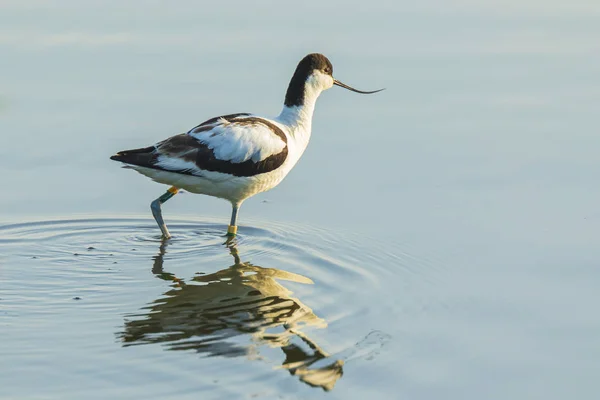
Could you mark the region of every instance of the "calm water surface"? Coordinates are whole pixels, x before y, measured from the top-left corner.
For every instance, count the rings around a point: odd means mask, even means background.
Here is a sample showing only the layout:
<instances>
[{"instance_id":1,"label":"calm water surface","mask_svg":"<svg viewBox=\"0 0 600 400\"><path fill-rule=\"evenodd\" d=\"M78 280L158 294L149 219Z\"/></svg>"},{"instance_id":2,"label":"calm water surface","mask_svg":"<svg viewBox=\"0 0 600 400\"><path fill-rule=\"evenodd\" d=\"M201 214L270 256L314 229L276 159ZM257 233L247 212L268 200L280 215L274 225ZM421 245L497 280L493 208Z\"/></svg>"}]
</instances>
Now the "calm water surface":
<instances>
[{"instance_id":1,"label":"calm water surface","mask_svg":"<svg viewBox=\"0 0 600 400\"><path fill-rule=\"evenodd\" d=\"M348 3L307 1L300 4L229 2L209 5L198 2L36 1L3 1L0 7L0 176L3 189L0 199L0 399L35 398L253 398L564 399L596 399L600 394L600 320L597 309L600 304L600 211L598 111L600 107L600 8L596 1L449 1ZM333 60L335 77L360 89L388 88L378 95L362 96L335 88L323 94L316 107L311 144L297 167L279 187L245 202L240 215L240 237L228 244L222 236L231 210L226 202L188 194L175 197L163 209L174 240L162 243L149 213L149 203L165 189L107 159L117 150L148 145L219 114L238 112L278 115L292 70L303 55L318 50Z\"/></svg>"}]
</instances>

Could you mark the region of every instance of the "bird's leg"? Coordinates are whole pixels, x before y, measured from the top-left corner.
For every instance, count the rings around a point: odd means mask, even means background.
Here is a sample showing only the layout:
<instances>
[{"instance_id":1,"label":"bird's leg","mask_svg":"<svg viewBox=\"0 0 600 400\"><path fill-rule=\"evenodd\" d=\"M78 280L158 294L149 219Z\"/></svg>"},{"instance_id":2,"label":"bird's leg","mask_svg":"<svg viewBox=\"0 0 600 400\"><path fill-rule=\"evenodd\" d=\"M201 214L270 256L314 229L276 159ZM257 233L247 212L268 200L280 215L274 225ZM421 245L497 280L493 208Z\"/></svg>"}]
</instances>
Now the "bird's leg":
<instances>
[{"instance_id":1,"label":"bird's leg","mask_svg":"<svg viewBox=\"0 0 600 400\"><path fill-rule=\"evenodd\" d=\"M178 193L179 189L175 187L170 187L164 194L155 200L151 203L151 207L152 213L158 225L161 230L163 237L167 239L171 237L162 217L161 209L161 205Z\"/></svg>"},{"instance_id":2,"label":"bird's leg","mask_svg":"<svg viewBox=\"0 0 600 400\"><path fill-rule=\"evenodd\" d=\"M238 211L240 206L240 204L233 204L232 213L230 224L228 228L227 235L228 236L235 236L237 233L237 226L236 224Z\"/></svg>"}]
</instances>

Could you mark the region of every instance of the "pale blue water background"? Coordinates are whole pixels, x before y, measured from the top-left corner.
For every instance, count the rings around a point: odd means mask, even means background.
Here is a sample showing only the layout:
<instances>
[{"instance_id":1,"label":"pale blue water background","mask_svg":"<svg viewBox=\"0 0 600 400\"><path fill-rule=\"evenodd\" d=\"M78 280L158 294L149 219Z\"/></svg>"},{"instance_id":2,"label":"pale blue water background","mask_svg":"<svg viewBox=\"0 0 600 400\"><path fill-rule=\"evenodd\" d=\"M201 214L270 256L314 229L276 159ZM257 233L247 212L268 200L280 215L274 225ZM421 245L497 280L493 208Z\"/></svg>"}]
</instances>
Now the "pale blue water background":
<instances>
[{"instance_id":1,"label":"pale blue water background","mask_svg":"<svg viewBox=\"0 0 600 400\"><path fill-rule=\"evenodd\" d=\"M600 346L600 246L600 211L598 111L600 107L600 5L595 1L464 1L408 2L256 2L145 2L2 1L0 11L0 223L57 220L56 224L6 227L0 231L0 398L365 398L455 399L562 398L595 399L599 396ZM148 145L218 114L237 112L278 115L289 78L301 56L317 50L332 59L336 78L363 90L387 87L386 92L364 97L334 87L319 98L310 146L295 170L278 188L246 202L240 214L242 259L264 267L290 271L313 279L314 285L281 283L329 326L306 330L328 353L345 355L372 331L385 336L377 355L360 354L347 362L332 391L312 388L281 369L282 351L262 345L257 356L203 358L193 351L167 351L161 344L124 347L118 337L128 317L171 290L171 283L156 278L151 270L159 248L147 205L164 189L107 159L117 150ZM169 202L164 211L167 221L183 221L172 230L181 237L166 250L165 270L185 278L226 268L234 262L213 233L206 238L205 223L227 223L230 206L222 201L185 194ZM88 258L74 257L92 245ZM87 217L79 225L63 221Z\"/></svg>"}]
</instances>

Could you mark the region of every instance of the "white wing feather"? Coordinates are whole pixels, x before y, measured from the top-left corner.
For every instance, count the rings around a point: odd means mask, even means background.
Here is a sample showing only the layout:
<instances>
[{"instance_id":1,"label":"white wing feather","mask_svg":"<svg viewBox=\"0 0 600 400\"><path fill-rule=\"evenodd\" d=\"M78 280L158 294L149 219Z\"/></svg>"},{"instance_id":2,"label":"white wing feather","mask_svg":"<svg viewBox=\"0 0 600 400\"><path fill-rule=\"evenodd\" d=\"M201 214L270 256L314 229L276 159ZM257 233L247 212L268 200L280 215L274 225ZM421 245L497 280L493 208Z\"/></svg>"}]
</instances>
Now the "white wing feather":
<instances>
[{"instance_id":1,"label":"white wing feather","mask_svg":"<svg viewBox=\"0 0 600 400\"><path fill-rule=\"evenodd\" d=\"M161 168L166 170L173 171L188 171L195 175L202 175L202 172L194 162L184 160L180 158L167 155L160 155L157 159L156 165Z\"/></svg>"},{"instance_id":2,"label":"white wing feather","mask_svg":"<svg viewBox=\"0 0 600 400\"><path fill-rule=\"evenodd\" d=\"M217 159L238 163L250 160L257 162L261 161L274 154L280 153L287 144L270 129L266 126L262 124L237 124L235 121L229 122L221 118L215 127L211 130L194 133L191 130L188 134L195 138L209 147L213 152Z\"/></svg>"}]
</instances>

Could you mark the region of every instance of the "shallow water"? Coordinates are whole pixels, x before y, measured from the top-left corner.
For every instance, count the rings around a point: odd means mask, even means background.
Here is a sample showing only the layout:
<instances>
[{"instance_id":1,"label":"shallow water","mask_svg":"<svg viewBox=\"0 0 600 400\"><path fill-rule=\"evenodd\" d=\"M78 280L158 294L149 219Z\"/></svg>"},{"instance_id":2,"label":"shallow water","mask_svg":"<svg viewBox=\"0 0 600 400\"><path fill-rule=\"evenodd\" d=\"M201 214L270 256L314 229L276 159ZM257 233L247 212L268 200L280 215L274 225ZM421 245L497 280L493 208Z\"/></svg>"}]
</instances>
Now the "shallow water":
<instances>
[{"instance_id":1,"label":"shallow water","mask_svg":"<svg viewBox=\"0 0 600 400\"><path fill-rule=\"evenodd\" d=\"M3 189L0 198L0 398L406 398L415 399L598 398L600 361L600 269L600 199L597 118L600 101L600 27L597 1L447 1L359 3L306 1L292 9L275 2L206 4L182 0L177 7L159 2L4 1L0 13L0 177ZM362 90L386 87L387 91L363 97L334 87L318 100L310 146L300 162L280 186L245 202L240 214L240 238L229 244L222 235L231 209L223 201L187 194L177 195L163 209L174 239L163 245L149 213L149 203L165 189L107 159L114 151L148 145L214 116L234 112L278 115L288 80L299 58L311 51L323 52L333 61L335 77Z\"/></svg>"},{"instance_id":2,"label":"shallow water","mask_svg":"<svg viewBox=\"0 0 600 400\"><path fill-rule=\"evenodd\" d=\"M169 387L177 387L181 395L197 396L199 390L213 390L217 397L224 394L255 397L277 394L300 395L307 390L296 382L331 391L349 367L373 360L391 344L391 335L385 332L393 328L398 317L394 298L372 303L372 293L382 289L380 279L409 272L414 266L375 243L370 246L316 229L298 226L294 232L272 223L268 228L247 228L234 241L224 238L222 224L176 221L170 225L175 238L163 242L152 225L143 219L91 219L7 225L0 228L0 245L3 256L3 332L9 336L0 345L5 365L10 365L3 377L14 389L3 388L8 395L43 393L47 397L63 397L68 386L68 396L109 396L105 391L89 393L118 378L116 393L130 390L137 396L161 398L165 393L155 391L168 376ZM371 374L385 366L374 365ZM397 269L393 274L386 267L392 265ZM31 393L22 387L33 384ZM70 376L68 384L60 377ZM360 319L360 330L353 325ZM199 372L192 380L191 371ZM343 305L350 298L353 305ZM352 389L351 381L344 391ZM362 253L367 249L375 254Z\"/></svg>"}]
</instances>

